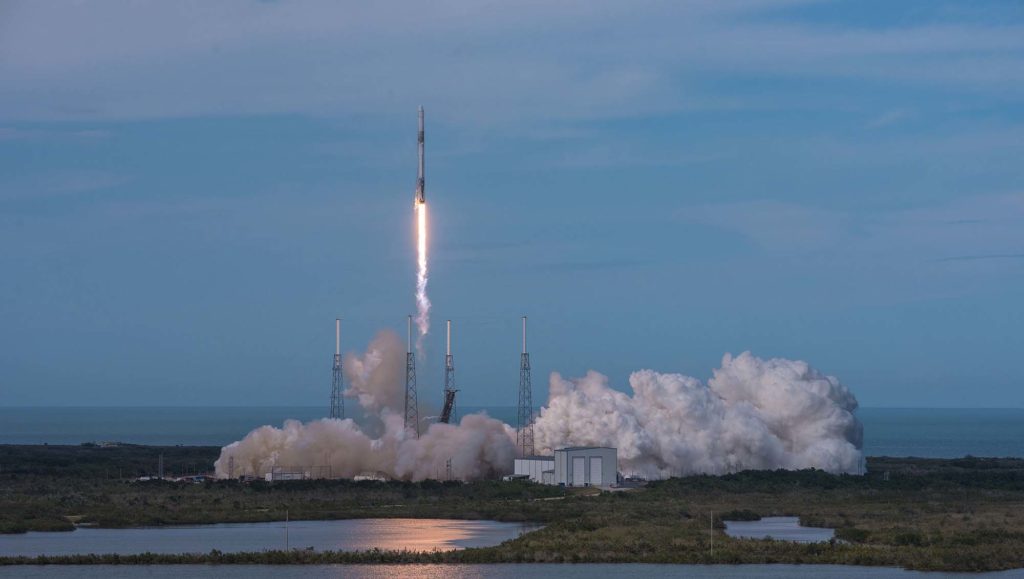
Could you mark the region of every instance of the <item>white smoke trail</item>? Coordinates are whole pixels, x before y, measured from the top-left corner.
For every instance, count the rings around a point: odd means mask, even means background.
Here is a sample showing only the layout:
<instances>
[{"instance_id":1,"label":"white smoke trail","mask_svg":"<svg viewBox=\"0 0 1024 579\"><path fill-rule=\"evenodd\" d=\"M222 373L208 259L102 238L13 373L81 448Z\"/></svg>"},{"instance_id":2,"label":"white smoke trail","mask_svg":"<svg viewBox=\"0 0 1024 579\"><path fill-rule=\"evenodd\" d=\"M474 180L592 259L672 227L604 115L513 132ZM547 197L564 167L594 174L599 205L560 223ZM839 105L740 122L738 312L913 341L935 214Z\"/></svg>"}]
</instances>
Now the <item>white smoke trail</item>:
<instances>
[{"instance_id":1,"label":"white smoke trail","mask_svg":"<svg viewBox=\"0 0 1024 579\"><path fill-rule=\"evenodd\" d=\"M609 388L607 378L593 371L577 380L566 380L556 373L551 375L549 404L534 424L538 450L548 452L559 447L588 445L616 447L621 471L653 477L699 473L718 474L748 469L786 469L819 468L830 472L863 473L862 426L852 412L858 407L855 397L834 377L823 375L804 362L779 359L761 360L746 352L734 358L728 354L706 385L696 379L678 374L662 374L647 369L630 375L633 397Z\"/></svg>"},{"instance_id":2,"label":"white smoke trail","mask_svg":"<svg viewBox=\"0 0 1024 579\"><path fill-rule=\"evenodd\" d=\"M416 321L418 329L418 334L416 342L417 353L422 360L423 356L423 341L429 330L429 316L431 303L427 295L428 270L427 249L427 204L418 202L415 205L417 225L417 267L416 298L417 310Z\"/></svg>"},{"instance_id":3,"label":"white smoke trail","mask_svg":"<svg viewBox=\"0 0 1024 579\"><path fill-rule=\"evenodd\" d=\"M305 423L288 419L281 428L262 426L252 431L243 439L223 448L215 466L218 477L247 474L261 476L277 467L337 477L351 477L363 472L381 472L392 478L407 480L440 479L447 475L447 464L450 459L453 476L462 479L474 479L505 474L511 470L515 449L515 431L506 424L482 414L466 415L459 424L432 424L419 438L409 437L403 425L404 383L404 345L394 332L381 332L371 343L366 353L360 356L347 354L345 366L349 387L344 394L357 400L367 419L361 427L351 419L323 419ZM227 472L233 463L234 472Z\"/></svg>"}]
</instances>

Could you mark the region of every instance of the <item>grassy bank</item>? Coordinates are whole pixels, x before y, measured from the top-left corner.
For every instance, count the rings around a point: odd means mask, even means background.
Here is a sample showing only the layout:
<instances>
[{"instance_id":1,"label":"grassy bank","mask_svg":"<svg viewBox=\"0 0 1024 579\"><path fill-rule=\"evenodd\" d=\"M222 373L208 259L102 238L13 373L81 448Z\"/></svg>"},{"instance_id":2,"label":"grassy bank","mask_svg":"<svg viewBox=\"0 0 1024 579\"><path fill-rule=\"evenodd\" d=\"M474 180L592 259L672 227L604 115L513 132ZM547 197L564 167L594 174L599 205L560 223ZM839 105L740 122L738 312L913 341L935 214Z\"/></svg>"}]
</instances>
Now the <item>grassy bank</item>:
<instances>
[{"instance_id":1,"label":"grassy bank","mask_svg":"<svg viewBox=\"0 0 1024 579\"><path fill-rule=\"evenodd\" d=\"M213 462L219 449L200 447L149 448L0 447L0 531L72 529L72 522L111 527L189 523L277 521L288 512L293 519L333 519L375 517L454 518L544 522L548 527L495 547L426 554L382 551L335 553L301 551L228 554L50 557L34 559L0 558L0 563L262 563L546 562L749 563L828 563L895 566L933 570L991 570L1024 567L1024 461L1012 459L935 460L871 458L866 477L836 476L816 471L745 472L721 477L696 476L656 482L644 489L611 493L491 481L473 483L312 481L242 484L226 481L197 484L156 481L141 483L118 479L112 470L134 468L132 475L151 474L162 451L167 472L185 472ZM729 539L723 532L722 514L735 520L778 515L799 516L805 525L834 527L844 542L807 544ZM711 551L711 512L716 512L713 555Z\"/></svg>"}]
</instances>

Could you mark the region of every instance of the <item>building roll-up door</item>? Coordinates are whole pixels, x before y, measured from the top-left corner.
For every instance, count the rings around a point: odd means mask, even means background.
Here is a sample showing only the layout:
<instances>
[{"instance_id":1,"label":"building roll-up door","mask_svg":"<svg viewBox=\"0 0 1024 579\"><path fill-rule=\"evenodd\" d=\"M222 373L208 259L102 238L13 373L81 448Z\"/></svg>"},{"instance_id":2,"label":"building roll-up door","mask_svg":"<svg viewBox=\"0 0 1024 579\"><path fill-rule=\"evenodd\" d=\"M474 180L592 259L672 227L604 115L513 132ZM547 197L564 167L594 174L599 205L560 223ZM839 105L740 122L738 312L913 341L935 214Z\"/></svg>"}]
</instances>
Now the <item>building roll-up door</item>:
<instances>
[{"instance_id":1,"label":"building roll-up door","mask_svg":"<svg viewBox=\"0 0 1024 579\"><path fill-rule=\"evenodd\" d=\"M586 471L585 457L573 457L572 461L571 486L585 486L586 480L585 481Z\"/></svg>"},{"instance_id":2,"label":"building roll-up door","mask_svg":"<svg viewBox=\"0 0 1024 579\"><path fill-rule=\"evenodd\" d=\"M602 457L590 457L590 484L594 486L600 486L603 484L602 475L603 470Z\"/></svg>"}]
</instances>

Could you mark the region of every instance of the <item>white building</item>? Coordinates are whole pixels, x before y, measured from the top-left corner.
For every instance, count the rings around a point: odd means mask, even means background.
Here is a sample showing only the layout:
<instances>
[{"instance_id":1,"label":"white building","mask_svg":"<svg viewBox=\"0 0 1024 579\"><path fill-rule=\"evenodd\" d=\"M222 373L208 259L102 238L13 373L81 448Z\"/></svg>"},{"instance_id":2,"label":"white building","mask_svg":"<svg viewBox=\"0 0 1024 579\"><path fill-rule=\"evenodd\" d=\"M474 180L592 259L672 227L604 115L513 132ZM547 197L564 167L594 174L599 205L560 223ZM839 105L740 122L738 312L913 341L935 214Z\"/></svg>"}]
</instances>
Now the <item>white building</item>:
<instances>
[{"instance_id":1,"label":"white building","mask_svg":"<svg viewBox=\"0 0 1024 579\"><path fill-rule=\"evenodd\" d=\"M571 447L555 450L554 456L534 456L515 459L513 478L527 478L536 483L569 486L594 486L607 487L617 484L617 452L616 448L600 447Z\"/></svg>"},{"instance_id":2,"label":"white building","mask_svg":"<svg viewBox=\"0 0 1024 579\"><path fill-rule=\"evenodd\" d=\"M309 473L301 470L285 470L275 466L271 471L265 474L265 480L268 482L283 481L306 480L311 478Z\"/></svg>"},{"instance_id":3,"label":"white building","mask_svg":"<svg viewBox=\"0 0 1024 579\"><path fill-rule=\"evenodd\" d=\"M531 457L515 458L513 477L527 477L533 482L545 484L553 484L544 480L544 472L549 471L553 472L554 468L554 457L550 456L529 456Z\"/></svg>"},{"instance_id":4,"label":"white building","mask_svg":"<svg viewBox=\"0 0 1024 579\"><path fill-rule=\"evenodd\" d=\"M363 471L353 477L353 481L359 482L364 481L386 482L390 480L387 474L379 471Z\"/></svg>"},{"instance_id":5,"label":"white building","mask_svg":"<svg viewBox=\"0 0 1024 579\"><path fill-rule=\"evenodd\" d=\"M600 447L570 447L554 450L554 484L579 487L584 486L611 486L617 484L617 452L616 448Z\"/></svg>"}]
</instances>

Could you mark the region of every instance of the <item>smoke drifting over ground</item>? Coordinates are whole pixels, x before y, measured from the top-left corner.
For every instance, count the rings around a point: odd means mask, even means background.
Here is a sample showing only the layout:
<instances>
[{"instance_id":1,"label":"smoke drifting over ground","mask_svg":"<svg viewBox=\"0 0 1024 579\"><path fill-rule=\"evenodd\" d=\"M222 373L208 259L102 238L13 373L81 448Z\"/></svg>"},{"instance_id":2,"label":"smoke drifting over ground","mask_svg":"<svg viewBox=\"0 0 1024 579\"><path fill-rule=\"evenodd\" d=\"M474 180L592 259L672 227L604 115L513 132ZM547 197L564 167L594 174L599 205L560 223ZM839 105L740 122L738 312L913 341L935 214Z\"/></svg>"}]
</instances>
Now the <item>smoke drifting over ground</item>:
<instances>
[{"instance_id":1,"label":"smoke drifting over ground","mask_svg":"<svg viewBox=\"0 0 1024 579\"><path fill-rule=\"evenodd\" d=\"M633 397L609 388L607 378L594 371L579 379L567 380L554 373L551 378L549 403L536 422L535 433L538 451L577 445L616 446L621 472L655 476L701 473L718 474L748 469L788 469L817 468L832 472L862 473L862 425L852 413L857 407L856 399L836 378L823 375L804 362L781 359L762 360L744 352L735 358L727 354L707 384L681 374L663 374L649 370L634 372L629 378Z\"/></svg>"},{"instance_id":2,"label":"smoke drifting over ground","mask_svg":"<svg viewBox=\"0 0 1024 579\"><path fill-rule=\"evenodd\" d=\"M224 447L215 465L218 477L247 474L261 476L276 467L286 470L302 470L316 476L351 477L364 472L381 472L393 478L412 480L446 477L449 459L453 476L464 479L473 479L507 473L511 469L515 450L515 431L502 422L481 414L465 416L459 424L433 424L418 438L405 431L403 423L404 389L404 345L394 332L384 331L375 337L364 355L346 355L345 371L349 387L344 394L355 399L366 416L361 427L352 420L323 419L307 423L291 420L285 422L282 428L263 426L252 431L242 440ZM229 472L233 459L234 472Z\"/></svg>"},{"instance_id":3,"label":"smoke drifting over ground","mask_svg":"<svg viewBox=\"0 0 1024 579\"><path fill-rule=\"evenodd\" d=\"M569 380L553 373L548 407L543 408L534 426L538 454L566 446L591 445L617 447L620 471L653 477L697 473L717 474L747 469L818 468L832 472L862 473L862 426L853 414L857 400L836 378L823 375L804 362L779 359L763 360L746 353L733 357L727 354L707 384L687 376L643 370L631 374L632 396L611 389L605 376L592 371L582 378ZM482 414L465 416L458 425L432 424L418 440L403 429L404 381L404 346L395 333L384 331L374 338L364 355L346 355L347 396L356 399L365 416L360 426L352 420L323 419L304 424L288 420L281 428L263 426L223 449L216 466L218 476L262 475L275 467L313 472L314 476L351 477L362 472L381 472L398 479L445 478L450 458L453 476L468 480L510 472L515 454L515 432L510 426ZM228 472L233 457L234 472Z\"/></svg>"}]
</instances>

